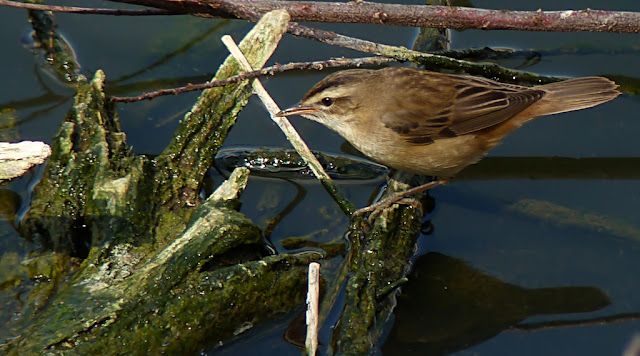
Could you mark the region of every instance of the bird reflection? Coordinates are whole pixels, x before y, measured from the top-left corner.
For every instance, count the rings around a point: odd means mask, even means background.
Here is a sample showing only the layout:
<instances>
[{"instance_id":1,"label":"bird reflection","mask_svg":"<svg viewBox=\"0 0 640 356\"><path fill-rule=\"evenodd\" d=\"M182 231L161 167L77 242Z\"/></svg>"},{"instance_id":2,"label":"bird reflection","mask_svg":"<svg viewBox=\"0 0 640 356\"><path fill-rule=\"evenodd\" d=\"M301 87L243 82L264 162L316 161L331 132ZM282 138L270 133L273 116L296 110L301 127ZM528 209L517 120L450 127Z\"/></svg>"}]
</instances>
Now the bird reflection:
<instances>
[{"instance_id":1,"label":"bird reflection","mask_svg":"<svg viewBox=\"0 0 640 356\"><path fill-rule=\"evenodd\" d=\"M406 284L402 286L402 292L397 298L398 303L395 312L395 322L388 338L382 349L385 355L401 354L440 355L464 349L487 340L527 318L540 315L544 315L589 312L600 309L610 304L609 298L599 289L591 287L562 287L529 289L506 283L470 267L463 261L437 253L432 252L421 257L417 260Z\"/></svg>"}]
</instances>

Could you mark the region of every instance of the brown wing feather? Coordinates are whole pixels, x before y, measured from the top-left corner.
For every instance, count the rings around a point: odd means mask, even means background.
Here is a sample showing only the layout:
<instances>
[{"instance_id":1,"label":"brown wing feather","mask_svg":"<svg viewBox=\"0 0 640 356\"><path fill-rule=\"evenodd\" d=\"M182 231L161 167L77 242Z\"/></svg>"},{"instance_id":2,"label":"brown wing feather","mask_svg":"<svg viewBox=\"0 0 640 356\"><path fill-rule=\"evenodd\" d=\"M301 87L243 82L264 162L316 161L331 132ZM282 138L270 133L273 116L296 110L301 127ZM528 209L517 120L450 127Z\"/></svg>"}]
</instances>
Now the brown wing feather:
<instances>
[{"instance_id":1,"label":"brown wing feather","mask_svg":"<svg viewBox=\"0 0 640 356\"><path fill-rule=\"evenodd\" d=\"M537 101L544 95L543 91L533 89L519 92L507 92L489 89L475 98L458 100L454 105L454 116L451 126L447 129L458 135L460 135L481 130L501 123L517 114Z\"/></svg>"},{"instance_id":2,"label":"brown wing feather","mask_svg":"<svg viewBox=\"0 0 640 356\"><path fill-rule=\"evenodd\" d=\"M436 138L456 136L485 129L504 122L542 98L544 91L511 85L505 85L480 78L425 72L424 75L412 78L412 82L404 86L404 95L398 96L397 102L388 107L398 107L398 110L384 112L381 116L382 122L389 128L404 136L408 142L419 144L430 144Z\"/></svg>"}]
</instances>

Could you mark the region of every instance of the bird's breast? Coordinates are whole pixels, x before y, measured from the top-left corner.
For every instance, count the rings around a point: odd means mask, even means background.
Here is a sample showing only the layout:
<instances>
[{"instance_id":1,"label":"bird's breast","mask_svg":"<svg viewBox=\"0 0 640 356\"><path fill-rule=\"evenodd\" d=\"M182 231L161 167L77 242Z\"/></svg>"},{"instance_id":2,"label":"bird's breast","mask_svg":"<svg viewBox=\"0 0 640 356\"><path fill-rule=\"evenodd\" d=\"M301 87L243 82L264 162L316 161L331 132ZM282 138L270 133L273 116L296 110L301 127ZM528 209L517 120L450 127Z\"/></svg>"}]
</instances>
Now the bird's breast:
<instances>
[{"instance_id":1,"label":"bird's breast","mask_svg":"<svg viewBox=\"0 0 640 356\"><path fill-rule=\"evenodd\" d=\"M493 146L479 140L477 135L464 135L456 137L436 139L433 143L420 145L407 142L404 138L394 133L396 135L370 135L354 137L348 141L365 155L374 160L395 169L425 175L443 177L451 177L467 166L476 162Z\"/></svg>"}]
</instances>

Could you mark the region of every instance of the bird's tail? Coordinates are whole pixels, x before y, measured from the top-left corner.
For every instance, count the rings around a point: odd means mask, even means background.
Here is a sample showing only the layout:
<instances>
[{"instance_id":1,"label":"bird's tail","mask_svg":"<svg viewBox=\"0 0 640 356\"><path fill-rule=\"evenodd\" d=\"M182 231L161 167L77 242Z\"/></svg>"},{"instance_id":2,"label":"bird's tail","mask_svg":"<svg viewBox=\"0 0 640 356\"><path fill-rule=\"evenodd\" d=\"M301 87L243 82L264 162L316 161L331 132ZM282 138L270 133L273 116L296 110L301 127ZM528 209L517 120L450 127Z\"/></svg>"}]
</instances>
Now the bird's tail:
<instances>
[{"instance_id":1,"label":"bird's tail","mask_svg":"<svg viewBox=\"0 0 640 356\"><path fill-rule=\"evenodd\" d=\"M617 90L618 86L615 82L603 77L582 77L535 87L546 92L540 101L531 107L532 116L541 116L589 108L609 101L617 97L621 93Z\"/></svg>"}]
</instances>

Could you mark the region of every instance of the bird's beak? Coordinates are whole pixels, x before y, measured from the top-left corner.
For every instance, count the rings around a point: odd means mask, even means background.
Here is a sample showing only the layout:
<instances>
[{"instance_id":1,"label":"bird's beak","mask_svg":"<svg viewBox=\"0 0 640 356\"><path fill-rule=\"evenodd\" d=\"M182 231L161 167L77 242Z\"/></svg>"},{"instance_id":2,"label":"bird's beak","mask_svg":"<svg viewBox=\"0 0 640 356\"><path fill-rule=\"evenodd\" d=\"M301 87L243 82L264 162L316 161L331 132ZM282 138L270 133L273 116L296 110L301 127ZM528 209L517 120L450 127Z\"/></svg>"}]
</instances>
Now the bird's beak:
<instances>
[{"instance_id":1,"label":"bird's beak","mask_svg":"<svg viewBox=\"0 0 640 356\"><path fill-rule=\"evenodd\" d=\"M287 109L283 110L276 114L277 117L283 117L295 115L301 115L318 111L318 109L316 108L310 107L306 107L302 105L299 103L292 107Z\"/></svg>"}]
</instances>

